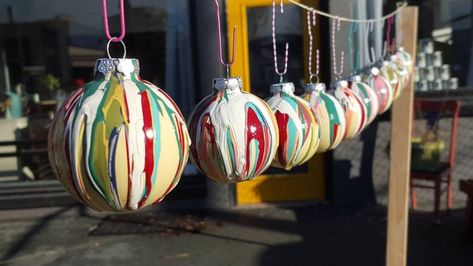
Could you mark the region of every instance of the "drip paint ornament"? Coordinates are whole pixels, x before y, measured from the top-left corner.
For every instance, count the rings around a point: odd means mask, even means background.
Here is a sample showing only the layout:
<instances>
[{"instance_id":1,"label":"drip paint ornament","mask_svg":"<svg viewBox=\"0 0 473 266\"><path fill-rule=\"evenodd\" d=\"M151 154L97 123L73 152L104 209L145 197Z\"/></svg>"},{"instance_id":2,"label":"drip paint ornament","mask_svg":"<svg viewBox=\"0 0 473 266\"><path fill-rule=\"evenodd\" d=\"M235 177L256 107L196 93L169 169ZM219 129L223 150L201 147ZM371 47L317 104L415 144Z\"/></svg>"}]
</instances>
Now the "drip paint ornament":
<instances>
[{"instance_id":1,"label":"drip paint ornament","mask_svg":"<svg viewBox=\"0 0 473 266\"><path fill-rule=\"evenodd\" d=\"M320 131L318 122L308 103L303 99L293 94L295 90L293 83L280 83L271 85L273 96L266 100L275 115L279 132L279 146L275 157L272 166L289 170L295 166L300 165L308 161L316 153L320 140Z\"/></svg>"},{"instance_id":2,"label":"drip paint ornament","mask_svg":"<svg viewBox=\"0 0 473 266\"><path fill-rule=\"evenodd\" d=\"M115 211L136 210L159 202L177 185L188 159L190 140L182 114L176 105L164 91L139 77L139 62L135 59L98 59L95 71L97 78L71 94L56 114L48 138L49 159L55 174L65 187L76 199L97 210L106 211Z\"/></svg>"},{"instance_id":3,"label":"drip paint ornament","mask_svg":"<svg viewBox=\"0 0 473 266\"><path fill-rule=\"evenodd\" d=\"M314 83L307 83L305 89L305 93L302 97L308 102L314 113L319 124L320 134L320 142L317 149L317 153L325 152L336 148L342 140L346 129L346 124L344 111L337 99L325 92L325 85L322 83L312 84Z\"/></svg>"},{"instance_id":4,"label":"drip paint ornament","mask_svg":"<svg viewBox=\"0 0 473 266\"><path fill-rule=\"evenodd\" d=\"M393 91L393 100L397 99L401 93L406 83L407 73L403 66L398 64L394 61L395 57L391 54L390 59L383 61L380 67L380 73L385 79L389 81L390 84Z\"/></svg>"},{"instance_id":5,"label":"drip paint ornament","mask_svg":"<svg viewBox=\"0 0 473 266\"><path fill-rule=\"evenodd\" d=\"M412 57L409 53L405 51L406 50L402 47L399 47L397 51L396 50L397 59L399 62L403 64L406 69L408 73L408 77L409 79L414 70L414 67Z\"/></svg>"},{"instance_id":6,"label":"drip paint ornament","mask_svg":"<svg viewBox=\"0 0 473 266\"><path fill-rule=\"evenodd\" d=\"M350 76L349 87L362 101L366 108L367 122L365 123L369 124L375 119L378 113L379 107L378 99L376 94L374 90L366 83L361 81L361 76L355 75L351 77Z\"/></svg>"},{"instance_id":7,"label":"drip paint ornament","mask_svg":"<svg viewBox=\"0 0 473 266\"><path fill-rule=\"evenodd\" d=\"M393 101L393 90L388 80L381 75L379 69L376 67L372 67L369 71L364 77L364 81L372 88L373 88L378 98L379 109L378 110L378 114L381 114L387 111L390 107Z\"/></svg>"},{"instance_id":8,"label":"drip paint ornament","mask_svg":"<svg viewBox=\"0 0 473 266\"><path fill-rule=\"evenodd\" d=\"M201 172L214 181L230 183L247 181L260 174L269 167L278 147L278 133L275 119L268 105L256 96L241 90L242 84L240 78L221 78L214 80L214 93L203 99L195 108L188 122L190 135L192 140L191 153L191 159Z\"/></svg>"},{"instance_id":9,"label":"drip paint ornament","mask_svg":"<svg viewBox=\"0 0 473 266\"><path fill-rule=\"evenodd\" d=\"M344 110L346 122L346 128L345 133L343 137L344 140L352 138L358 134L365 126L367 122L367 111L362 99L356 95L353 91L348 88L348 82L344 80L340 80L332 82L332 90L328 91L332 95L339 101L342 106Z\"/></svg>"}]
</instances>

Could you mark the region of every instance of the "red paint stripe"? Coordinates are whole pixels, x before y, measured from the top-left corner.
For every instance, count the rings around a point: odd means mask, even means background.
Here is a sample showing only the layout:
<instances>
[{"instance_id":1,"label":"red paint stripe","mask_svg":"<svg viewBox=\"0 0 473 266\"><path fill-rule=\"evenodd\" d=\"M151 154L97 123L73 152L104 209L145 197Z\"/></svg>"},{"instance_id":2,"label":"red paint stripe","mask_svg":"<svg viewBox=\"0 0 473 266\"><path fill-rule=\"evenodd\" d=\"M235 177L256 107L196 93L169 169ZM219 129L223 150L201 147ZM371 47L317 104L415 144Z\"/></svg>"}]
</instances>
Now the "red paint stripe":
<instances>
[{"instance_id":1,"label":"red paint stripe","mask_svg":"<svg viewBox=\"0 0 473 266\"><path fill-rule=\"evenodd\" d=\"M152 186L152 177L154 165L154 156L153 151L154 133L153 129L152 120L151 108L147 91L140 92L141 96L141 101L143 117L143 127L145 147L145 167L144 171L146 176L146 190L145 197L141 199L138 205L139 208L143 206L150 194Z\"/></svg>"},{"instance_id":2,"label":"red paint stripe","mask_svg":"<svg viewBox=\"0 0 473 266\"><path fill-rule=\"evenodd\" d=\"M278 158L279 162L282 166L286 166L285 164L287 161L287 144L288 146L287 140L288 136L287 131L287 125L289 120L289 116L286 114L281 113L280 111L276 111L275 114L278 125L279 131L279 138L280 142L279 142L277 158Z\"/></svg>"},{"instance_id":3,"label":"red paint stripe","mask_svg":"<svg viewBox=\"0 0 473 266\"><path fill-rule=\"evenodd\" d=\"M65 114L64 121L66 124L69 120L70 116L72 113L72 111L75 107L78 102L78 100L83 94L83 89L78 89L74 94L69 97L70 101L67 101L64 105Z\"/></svg>"},{"instance_id":4,"label":"red paint stripe","mask_svg":"<svg viewBox=\"0 0 473 266\"><path fill-rule=\"evenodd\" d=\"M197 142L198 144L197 135L197 130L200 117L208 116L208 113L203 114L207 108L217 99L217 95L211 95L206 98L199 103L195 108L195 109L191 115L188 126L189 135L191 139L191 143L190 150L196 165L202 173L198 156L197 149ZM206 119L201 119L202 123L205 123ZM207 128L208 126L204 124L202 126ZM209 119L210 121L210 116Z\"/></svg>"},{"instance_id":5,"label":"red paint stripe","mask_svg":"<svg viewBox=\"0 0 473 266\"><path fill-rule=\"evenodd\" d=\"M256 139L258 142L259 155L258 156L255 168L255 173L258 173L264 165L263 160L266 156L267 148L265 135L264 128L261 121L259 120L257 115L252 108L248 108L247 111L246 132L247 132L246 163L246 172L248 175L249 168L250 162L249 164L250 158L249 159L250 149L250 143L252 139Z\"/></svg>"}]
</instances>

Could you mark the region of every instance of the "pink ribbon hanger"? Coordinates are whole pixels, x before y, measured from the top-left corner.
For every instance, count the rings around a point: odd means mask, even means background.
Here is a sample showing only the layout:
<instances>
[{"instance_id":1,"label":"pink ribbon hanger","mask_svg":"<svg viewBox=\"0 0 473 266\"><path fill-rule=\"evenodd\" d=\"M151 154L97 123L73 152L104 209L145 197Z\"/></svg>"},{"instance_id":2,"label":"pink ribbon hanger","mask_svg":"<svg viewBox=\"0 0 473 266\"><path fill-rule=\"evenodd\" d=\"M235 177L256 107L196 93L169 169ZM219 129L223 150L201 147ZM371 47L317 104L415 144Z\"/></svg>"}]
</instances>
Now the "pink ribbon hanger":
<instances>
[{"instance_id":1,"label":"pink ribbon hanger","mask_svg":"<svg viewBox=\"0 0 473 266\"><path fill-rule=\"evenodd\" d=\"M120 20L121 32L119 36L117 37L112 37L109 30L108 16L107 5L107 0L102 0L103 16L104 29L107 39L112 42L118 42L122 41L125 36L126 31L125 20L124 4L124 0L120 0Z\"/></svg>"}]
</instances>

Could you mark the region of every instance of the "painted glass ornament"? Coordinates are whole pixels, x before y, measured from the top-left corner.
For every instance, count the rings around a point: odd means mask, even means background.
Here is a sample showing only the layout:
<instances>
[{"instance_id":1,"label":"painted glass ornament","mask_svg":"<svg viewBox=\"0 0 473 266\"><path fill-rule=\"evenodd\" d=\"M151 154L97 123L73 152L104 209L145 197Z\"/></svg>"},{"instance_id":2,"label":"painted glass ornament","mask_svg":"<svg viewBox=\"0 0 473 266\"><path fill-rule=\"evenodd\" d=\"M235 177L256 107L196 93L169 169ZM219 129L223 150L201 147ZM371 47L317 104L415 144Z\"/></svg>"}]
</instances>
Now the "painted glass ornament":
<instances>
[{"instance_id":1,"label":"painted glass ornament","mask_svg":"<svg viewBox=\"0 0 473 266\"><path fill-rule=\"evenodd\" d=\"M347 80L340 80L332 82L332 88L329 92L340 102L344 110L345 114L346 124L346 128L343 140L352 138L358 134L365 126L367 122L367 111L362 99L358 96L353 91L349 89Z\"/></svg>"},{"instance_id":2,"label":"painted glass ornament","mask_svg":"<svg viewBox=\"0 0 473 266\"><path fill-rule=\"evenodd\" d=\"M98 59L95 70L96 78L71 94L57 113L50 129L48 141L50 162L57 177L74 198L97 210L110 211L136 210L159 202L177 185L188 159L190 140L182 114L176 105L164 91L139 77L139 62L135 59Z\"/></svg>"},{"instance_id":3,"label":"painted glass ornament","mask_svg":"<svg viewBox=\"0 0 473 266\"><path fill-rule=\"evenodd\" d=\"M404 47L399 47L396 53L398 59L403 63L409 74L409 78L411 74L412 75L414 68L412 57L407 51L405 51Z\"/></svg>"},{"instance_id":4,"label":"painted glass ornament","mask_svg":"<svg viewBox=\"0 0 473 266\"><path fill-rule=\"evenodd\" d=\"M362 81L361 76L355 75L351 77L350 76L349 87L355 94L361 98L366 108L367 124L371 123L376 117L378 113L379 109L378 97L372 87L366 83Z\"/></svg>"},{"instance_id":5,"label":"painted glass ornament","mask_svg":"<svg viewBox=\"0 0 473 266\"><path fill-rule=\"evenodd\" d=\"M386 60L382 62L380 68L379 66L380 73L390 84L393 91L393 100L395 100L400 94L402 86L402 81L399 75L397 66L392 62L390 60Z\"/></svg>"},{"instance_id":6,"label":"painted glass ornament","mask_svg":"<svg viewBox=\"0 0 473 266\"><path fill-rule=\"evenodd\" d=\"M320 139L319 125L317 120L307 101L299 97L294 94L295 89L293 83L280 83L271 85L271 91L273 96L266 100L273 112L276 118L279 131L279 146L275 157L272 166L289 170L295 166L300 165L308 161L315 153L319 145Z\"/></svg>"},{"instance_id":7,"label":"painted glass ornament","mask_svg":"<svg viewBox=\"0 0 473 266\"><path fill-rule=\"evenodd\" d=\"M394 99L397 99L400 95L408 83L409 78L409 74L408 70L403 63L403 62L400 61L397 55L392 55L391 57L391 61L397 71L399 77L400 85L400 90L397 95L394 96Z\"/></svg>"},{"instance_id":8,"label":"painted glass ornament","mask_svg":"<svg viewBox=\"0 0 473 266\"><path fill-rule=\"evenodd\" d=\"M401 75L403 78L403 89L406 87L413 73L414 67L413 68L413 63L410 55L401 47L396 52L393 56L393 62L397 64L402 70Z\"/></svg>"},{"instance_id":9,"label":"painted glass ornament","mask_svg":"<svg viewBox=\"0 0 473 266\"><path fill-rule=\"evenodd\" d=\"M278 134L276 121L269 106L262 100L254 95L241 90L242 84L240 78L220 78L214 80L214 92L202 100L195 108L188 122L192 143L191 148L191 159L201 172L213 180L219 182L238 182L250 180L264 171L269 167L276 153L278 142Z\"/></svg>"},{"instance_id":10,"label":"painted glass ornament","mask_svg":"<svg viewBox=\"0 0 473 266\"><path fill-rule=\"evenodd\" d=\"M325 152L336 148L342 140L345 132L346 126L345 114L340 102L331 95L325 92L325 84L321 83L314 84L310 83L305 86L305 93L302 97L308 102L314 113L319 124L320 132L320 143L317 149L317 153Z\"/></svg>"},{"instance_id":11,"label":"painted glass ornament","mask_svg":"<svg viewBox=\"0 0 473 266\"><path fill-rule=\"evenodd\" d=\"M379 109L378 110L378 114L381 114L387 111L390 107L392 103L393 99L393 90L388 80L381 75L377 67L372 67L369 71L364 77L364 81L368 84L373 88L378 98Z\"/></svg>"}]
</instances>

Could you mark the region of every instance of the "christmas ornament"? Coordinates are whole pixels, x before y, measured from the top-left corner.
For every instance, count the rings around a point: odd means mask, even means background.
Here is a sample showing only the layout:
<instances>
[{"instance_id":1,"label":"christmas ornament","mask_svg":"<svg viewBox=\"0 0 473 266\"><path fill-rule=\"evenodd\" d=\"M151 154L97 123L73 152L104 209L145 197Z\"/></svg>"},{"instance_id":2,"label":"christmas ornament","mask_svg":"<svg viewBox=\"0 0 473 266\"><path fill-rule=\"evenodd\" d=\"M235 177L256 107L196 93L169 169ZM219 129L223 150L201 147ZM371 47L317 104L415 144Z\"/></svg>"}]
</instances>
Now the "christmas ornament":
<instances>
[{"instance_id":1,"label":"christmas ornament","mask_svg":"<svg viewBox=\"0 0 473 266\"><path fill-rule=\"evenodd\" d=\"M399 47L396 53L398 60L403 63L409 74L409 78L411 74L412 75L414 68L412 57L403 47Z\"/></svg>"},{"instance_id":2,"label":"christmas ornament","mask_svg":"<svg viewBox=\"0 0 473 266\"><path fill-rule=\"evenodd\" d=\"M364 81L372 88L373 88L378 98L378 102L379 106L378 114L382 114L389 109L392 103L393 99L393 92L392 88L390 84L380 73L378 67L372 67L369 71L364 77Z\"/></svg>"},{"instance_id":3,"label":"christmas ornament","mask_svg":"<svg viewBox=\"0 0 473 266\"><path fill-rule=\"evenodd\" d=\"M279 132L279 146L275 157L272 166L282 168L289 170L293 167L307 162L315 153L320 142L319 133L319 126L314 114L306 101L298 96L294 95L295 88L293 83L280 83L271 85L273 96L266 100L273 112L276 118Z\"/></svg>"},{"instance_id":4,"label":"christmas ornament","mask_svg":"<svg viewBox=\"0 0 473 266\"><path fill-rule=\"evenodd\" d=\"M66 189L73 197L96 210L112 211L136 210L160 202L177 184L187 161L190 142L185 123L181 113L176 105L164 91L139 77L139 62L135 59L110 59L97 60L95 71L96 78L71 94L56 114L49 133L48 142L49 157L53 170Z\"/></svg>"},{"instance_id":5,"label":"christmas ornament","mask_svg":"<svg viewBox=\"0 0 473 266\"><path fill-rule=\"evenodd\" d=\"M278 142L278 134L276 121L269 106L263 101L257 97L241 90L242 84L240 78L221 78L214 80L214 93L203 99L195 108L188 122L192 143L191 150L191 159L201 172L213 180L219 182L238 182L250 180L264 171L269 167L276 153Z\"/></svg>"},{"instance_id":6,"label":"christmas ornament","mask_svg":"<svg viewBox=\"0 0 473 266\"><path fill-rule=\"evenodd\" d=\"M314 84L310 83L305 86L305 93L302 97L308 102L314 113L319 124L320 134L320 142L317 149L317 153L325 152L336 148L342 140L345 132L346 126L345 113L339 101L329 94L325 93L325 85L321 83Z\"/></svg>"},{"instance_id":7,"label":"christmas ornament","mask_svg":"<svg viewBox=\"0 0 473 266\"><path fill-rule=\"evenodd\" d=\"M275 119L268 105L259 98L249 93L242 91L242 81L238 78L230 78L229 66L234 62L236 26L233 31L233 50L231 59L228 63L224 62L222 54L222 38L220 20L220 10L218 0L214 0L217 17L217 22L219 57L220 64L226 67L227 78L214 79L214 92L202 100L195 108L188 122L191 138L193 142L191 149L191 159L200 171L213 180L219 182L240 182L250 180L267 169L275 155L278 143L278 133Z\"/></svg>"},{"instance_id":8,"label":"christmas ornament","mask_svg":"<svg viewBox=\"0 0 473 266\"><path fill-rule=\"evenodd\" d=\"M395 67L395 68L397 71L399 77L400 85L400 90L398 94L394 96L394 99L397 99L400 95L408 83L409 78L409 74L408 70L400 59L399 59L397 54L395 54L391 56L391 61Z\"/></svg>"},{"instance_id":9,"label":"christmas ornament","mask_svg":"<svg viewBox=\"0 0 473 266\"><path fill-rule=\"evenodd\" d=\"M332 95L339 101L343 108L345 113L346 124L346 128L345 133L343 137L344 140L352 138L358 134L363 129L367 122L367 111L362 99L358 96L353 91L348 88L348 82L344 80L340 80L332 82L332 89L328 92Z\"/></svg>"},{"instance_id":10,"label":"christmas ornament","mask_svg":"<svg viewBox=\"0 0 473 266\"><path fill-rule=\"evenodd\" d=\"M393 100L395 100L400 94L402 86L402 81L399 75L397 66L392 62L390 60L386 60L381 63L381 65L379 68L381 76L383 76L389 83L390 84L393 91Z\"/></svg>"},{"instance_id":11,"label":"christmas ornament","mask_svg":"<svg viewBox=\"0 0 473 266\"><path fill-rule=\"evenodd\" d=\"M349 87L362 101L366 108L366 112L367 118L366 124L371 123L376 117L378 113L379 109L379 105L377 96L375 92L372 87L371 87L366 83L362 81L361 76L355 75L351 77L350 76Z\"/></svg>"}]
</instances>

